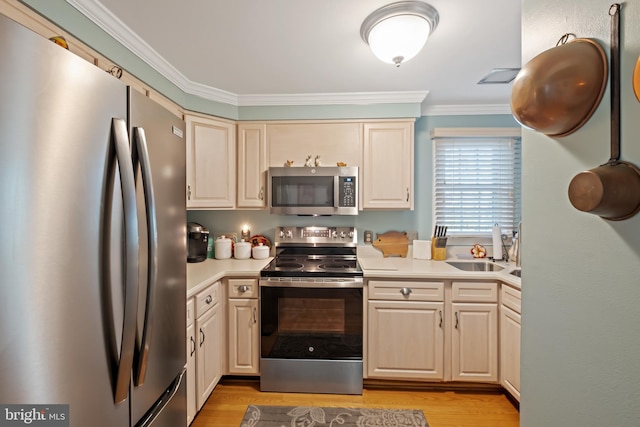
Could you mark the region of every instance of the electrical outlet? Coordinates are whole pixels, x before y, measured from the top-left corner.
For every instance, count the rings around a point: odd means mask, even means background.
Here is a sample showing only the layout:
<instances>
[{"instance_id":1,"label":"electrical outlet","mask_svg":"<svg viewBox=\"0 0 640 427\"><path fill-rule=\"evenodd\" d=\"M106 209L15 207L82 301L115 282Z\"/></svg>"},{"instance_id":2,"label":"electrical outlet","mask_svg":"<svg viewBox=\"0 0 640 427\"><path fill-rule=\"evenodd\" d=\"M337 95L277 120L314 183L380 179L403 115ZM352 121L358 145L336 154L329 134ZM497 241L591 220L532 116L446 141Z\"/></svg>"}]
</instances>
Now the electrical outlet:
<instances>
[{"instance_id":1,"label":"electrical outlet","mask_svg":"<svg viewBox=\"0 0 640 427\"><path fill-rule=\"evenodd\" d=\"M373 238L373 232L370 230L365 230L364 233L364 243L367 244L372 244Z\"/></svg>"}]
</instances>

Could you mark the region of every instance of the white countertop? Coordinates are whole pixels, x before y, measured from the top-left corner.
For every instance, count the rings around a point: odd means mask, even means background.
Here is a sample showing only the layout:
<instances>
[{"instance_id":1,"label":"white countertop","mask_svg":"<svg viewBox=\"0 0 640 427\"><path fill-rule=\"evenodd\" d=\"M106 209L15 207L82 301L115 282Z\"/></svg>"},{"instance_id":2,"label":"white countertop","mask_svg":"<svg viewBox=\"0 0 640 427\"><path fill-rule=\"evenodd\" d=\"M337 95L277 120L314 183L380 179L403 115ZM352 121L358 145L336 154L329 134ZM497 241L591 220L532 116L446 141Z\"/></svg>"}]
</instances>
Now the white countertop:
<instances>
[{"instance_id":1,"label":"white countertop","mask_svg":"<svg viewBox=\"0 0 640 427\"><path fill-rule=\"evenodd\" d=\"M410 279L421 279L498 280L521 290L521 279L509 273L516 269L515 263L495 262L504 269L497 271L480 272L476 271L464 271L450 265L445 261L440 261L395 257L384 258L379 252L368 250L358 251L358 258L365 278ZM224 277L259 277L260 270L266 266L273 258L271 257L263 260L249 259L242 260L232 259L222 260L208 259L203 262L187 264L187 297L194 295L210 284ZM447 261L455 261L470 262L475 260L451 259Z\"/></svg>"},{"instance_id":2,"label":"white countertop","mask_svg":"<svg viewBox=\"0 0 640 427\"><path fill-rule=\"evenodd\" d=\"M365 278L375 277L380 278L398 279L402 278L409 279L444 279L475 280L479 279L498 280L509 284L519 289L521 288L521 279L509 273L517 268L512 263L500 262L494 263L504 268L499 271L464 271L450 265L445 261L438 261L396 257L378 258L358 257L359 261L364 273ZM474 260L462 260L452 259L448 261L472 262Z\"/></svg>"},{"instance_id":3,"label":"white countertop","mask_svg":"<svg viewBox=\"0 0 640 427\"><path fill-rule=\"evenodd\" d=\"M494 263L504 268L499 271L465 271L448 264L447 261L471 262L491 262L486 259L469 259L452 258L442 261L416 259L412 257L412 249L410 245L407 257L390 257L384 258L381 252L369 245L358 246L358 259L363 270L364 278L415 279L444 279L475 280L484 279L501 281L521 290L521 279L510 272L517 269L515 263L503 262Z\"/></svg>"},{"instance_id":4,"label":"white countertop","mask_svg":"<svg viewBox=\"0 0 640 427\"><path fill-rule=\"evenodd\" d=\"M258 260L253 258L240 260L232 258L224 260L210 259L197 263L187 263L187 298L199 292L212 283L224 277L259 277L260 271L274 258L270 257L266 259Z\"/></svg>"}]
</instances>

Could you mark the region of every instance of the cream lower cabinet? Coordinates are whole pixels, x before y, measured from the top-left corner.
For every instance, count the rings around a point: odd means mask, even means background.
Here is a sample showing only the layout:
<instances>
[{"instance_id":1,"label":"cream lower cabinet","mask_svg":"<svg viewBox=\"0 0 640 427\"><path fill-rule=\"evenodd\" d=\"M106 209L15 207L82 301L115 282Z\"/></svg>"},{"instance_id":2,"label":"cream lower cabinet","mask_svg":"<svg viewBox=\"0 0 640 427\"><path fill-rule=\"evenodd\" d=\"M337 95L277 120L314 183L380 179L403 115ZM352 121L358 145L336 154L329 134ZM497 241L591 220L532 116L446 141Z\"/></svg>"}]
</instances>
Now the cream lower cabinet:
<instances>
[{"instance_id":1,"label":"cream lower cabinet","mask_svg":"<svg viewBox=\"0 0 640 427\"><path fill-rule=\"evenodd\" d=\"M186 342L186 349L187 371L186 376L187 398L187 425L189 425L193 420L197 412L196 391L196 347L197 349L195 330L195 305L194 298L190 298L187 302L187 319Z\"/></svg>"},{"instance_id":2,"label":"cream lower cabinet","mask_svg":"<svg viewBox=\"0 0 640 427\"><path fill-rule=\"evenodd\" d=\"M465 381L498 382L498 284L494 282L452 282L451 338L452 370L451 377L452 381Z\"/></svg>"},{"instance_id":3,"label":"cream lower cabinet","mask_svg":"<svg viewBox=\"0 0 640 427\"><path fill-rule=\"evenodd\" d=\"M516 400L520 401L520 355L521 333L521 291L503 284L501 288L500 327L500 383Z\"/></svg>"},{"instance_id":4,"label":"cream lower cabinet","mask_svg":"<svg viewBox=\"0 0 640 427\"><path fill-rule=\"evenodd\" d=\"M228 310L228 340L227 373L237 375L254 375L259 373L259 316L258 279L234 279L226 279L228 296L227 306Z\"/></svg>"},{"instance_id":5,"label":"cream lower cabinet","mask_svg":"<svg viewBox=\"0 0 640 427\"><path fill-rule=\"evenodd\" d=\"M414 167L413 163L414 143L414 122L405 120L375 123L364 123L363 162L361 176L361 209L414 209Z\"/></svg>"},{"instance_id":6,"label":"cream lower cabinet","mask_svg":"<svg viewBox=\"0 0 640 427\"><path fill-rule=\"evenodd\" d=\"M444 374L444 282L368 280L367 341L366 364L368 378L415 379L443 380Z\"/></svg>"},{"instance_id":7,"label":"cream lower cabinet","mask_svg":"<svg viewBox=\"0 0 640 427\"><path fill-rule=\"evenodd\" d=\"M265 208L267 196L266 189L266 184L268 167L267 162L266 127L266 123L262 122L254 123L238 123L237 134L237 208Z\"/></svg>"},{"instance_id":8,"label":"cream lower cabinet","mask_svg":"<svg viewBox=\"0 0 640 427\"><path fill-rule=\"evenodd\" d=\"M187 178L187 209L230 209L235 207L236 197L236 126L234 122L214 119L196 115L185 114L186 130Z\"/></svg>"},{"instance_id":9,"label":"cream lower cabinet","mask_svg":"<svg viewBox=\"0 0 640 427\"><path fill-rule=\"evenodd\" d=\"M219 381L223 372L224 337L223 330L223 314L220 282L216 282L195 297L196 309L195 331L197 344L196 351L196 396L197 410L200 410Z\"/></svg>"}]
</instances>

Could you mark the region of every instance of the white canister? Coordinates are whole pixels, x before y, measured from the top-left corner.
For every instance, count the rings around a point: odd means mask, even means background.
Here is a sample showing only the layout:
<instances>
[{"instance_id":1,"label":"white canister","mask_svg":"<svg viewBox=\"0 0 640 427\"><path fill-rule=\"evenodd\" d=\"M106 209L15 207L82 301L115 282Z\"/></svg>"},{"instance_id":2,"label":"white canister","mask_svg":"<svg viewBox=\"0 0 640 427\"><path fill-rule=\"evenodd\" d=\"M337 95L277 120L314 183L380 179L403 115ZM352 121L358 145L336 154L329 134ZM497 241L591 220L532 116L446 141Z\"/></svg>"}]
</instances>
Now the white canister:
<instances>
[{"instance_id":1,"label":"white canister","mask_svg":"<svg viewBox=\"0 0 640 427\"><path fill-rule=\"evenodd\" d=\"M231 239L225 237L225 236L221 236L215 240L215 259L227 259L231 258L232 250L232 243Z\"/></svg>"},{"instance_id":2,"label":"white canister","mask_svg":"<svg viewBox=\"0 0 640 427\"><path fill-rule=\"evenodd\" d=\"M270 249L268 246L264 246L263 243L259 243L259 245L252 248L252 254L254 259L264 259L268 258Z\"/></svg>"},{"instance_id":3,"label":"white canister","mask_svg":"<svg viewBox=\"0 0 640 427\"><path fill-rule=\"evenodd\" d=\"M234 254L234 258L239 259L247 259L251 257L251 244L243 240L235 244Z\"/></svg>"}]
</instances>

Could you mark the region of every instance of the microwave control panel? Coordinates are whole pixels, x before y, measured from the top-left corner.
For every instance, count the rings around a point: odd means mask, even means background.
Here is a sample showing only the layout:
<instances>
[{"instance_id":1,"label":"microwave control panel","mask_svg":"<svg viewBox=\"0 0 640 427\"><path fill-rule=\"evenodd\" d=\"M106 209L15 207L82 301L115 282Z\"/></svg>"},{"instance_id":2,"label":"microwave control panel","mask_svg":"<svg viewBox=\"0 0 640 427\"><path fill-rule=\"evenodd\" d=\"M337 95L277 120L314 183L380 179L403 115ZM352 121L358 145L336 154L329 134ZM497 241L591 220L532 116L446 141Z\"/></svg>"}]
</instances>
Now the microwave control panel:
<instances>
[{"instance_id":1,"label":"microwave control panel","mask_svg":"<svg viewBox=\"0 0 640 427\"><path fill-rule=\"evenodd\" d=\"M353 176L339 176L339 207L356 207L357 196L356 187L356 178Z\"/></svg>"}]
</instances>

